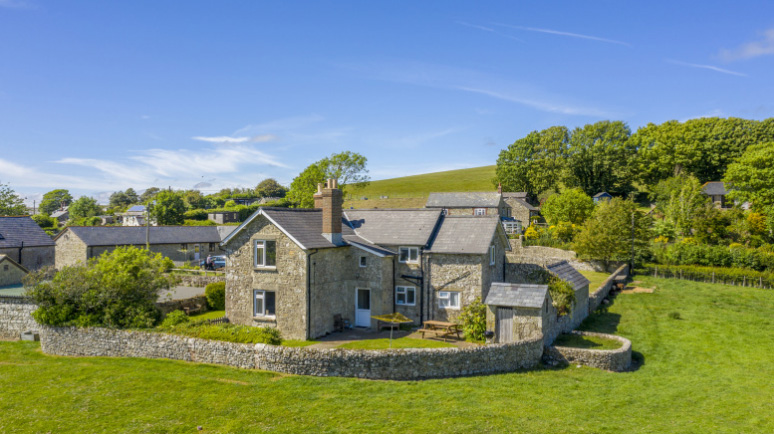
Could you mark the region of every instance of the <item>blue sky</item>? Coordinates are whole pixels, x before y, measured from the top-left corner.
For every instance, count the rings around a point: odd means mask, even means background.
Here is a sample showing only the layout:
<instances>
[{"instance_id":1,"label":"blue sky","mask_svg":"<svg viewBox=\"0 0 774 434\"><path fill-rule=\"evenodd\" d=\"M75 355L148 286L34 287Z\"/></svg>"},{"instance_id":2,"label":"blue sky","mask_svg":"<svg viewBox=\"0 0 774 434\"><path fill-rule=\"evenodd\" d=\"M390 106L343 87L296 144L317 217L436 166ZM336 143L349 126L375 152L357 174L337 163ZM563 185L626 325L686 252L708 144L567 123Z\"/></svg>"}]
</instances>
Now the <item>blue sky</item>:
<instances>
[{"instance_id":1,"label":"blue sky","mask_svg":"<svg viewBox=\"0 0 774 434\"><path fill-rule=\"evenodd\" d=\"M664 2L577 1L557 2L380 2L134 1L126 2L19 0L0 0L0 180L31 200L56 187L105 200L112 190L149 187L198 188L207 193L228 186L253 186L268 176L287 184L307 165L336 151L351 150L367 156L372 179L493 164L500 150L529 132L553 125L579 126L604 119L624 120L633 130L648 123L715 115L762 119L774 116L774 2Z\"/></svg>"}]
</instances>

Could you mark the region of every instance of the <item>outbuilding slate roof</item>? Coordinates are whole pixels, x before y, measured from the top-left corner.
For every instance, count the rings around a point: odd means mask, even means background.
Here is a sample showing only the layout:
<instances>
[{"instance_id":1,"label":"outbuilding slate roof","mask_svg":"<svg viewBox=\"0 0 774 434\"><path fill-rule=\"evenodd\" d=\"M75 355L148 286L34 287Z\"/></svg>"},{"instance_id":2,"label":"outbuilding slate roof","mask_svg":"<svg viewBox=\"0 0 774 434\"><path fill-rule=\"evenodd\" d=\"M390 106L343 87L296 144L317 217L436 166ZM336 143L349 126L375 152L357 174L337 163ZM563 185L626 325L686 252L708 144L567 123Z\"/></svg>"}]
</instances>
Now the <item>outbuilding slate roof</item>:
<instances>
[{"instance_id":1,"label":"outbuilding slate roof","mask_svg":"<svg viewBox=\"0 0 774 434\"><path fill-rule=\"evenodd\" d=\"M426 208L495 208L499 207L501 198L500 193L494 192L452 192L450 193L430 193L426 204Z\"/></svg>"},{"instance_id":2,"label":"outbuilding slate roof","mask_svg":"<svg viewBox=\"0 0 774 434\"><path fill-rule=\"evenodd\" d=\"M713 182L706 182L702 187L702 192L707 195L726 195L729 193L725 187L724 183L720 181L715 181Z\"/></svg>"},{"instance_id":3,"label":"outbuilding slate roof","mask_svg":"<svg viewBox=\"0 0 774 434\"><path fill-rule=\"evenodd\" d=\"M29 216L4 216L0 218L0 248L17 248L22 247L55 246L54 241Z\"/></svg>"},{"instance_id":4,"label":"outbuilding slate roof","mask_svg":"<svg viewBox=\"0 0 774 434\"><path fill-rule=\"evenodd\" d=\"M427 251L433 253L468 254L486 254L496 233L499 222L498 216L445 216L431 247Z\"/></svg>"},{"instance_id":5,"label":"outbuilding slate roof","mask_svg":"<svg viewBox=\"0 0 774 434\"><path fill-rule=\"evenodd\" d=\"M437 209L370 209L368 210L347 210L343 212L347 225L358 236L373 244L382 245L400 245L423 246L427 245L437 225L441 211ZM318 233L321 223L314 228Z\"/></svg>"},{"instance_id":6,"label":"outbuilding slate roof","mask_svg":"<svg viewBox=\"0 0 774 434\"><path fill-rule=\"evenodd\" d=\"M133 226L96 226L92 227L78 226L73 226L58 234L57 239L68 231L74 234L88 246L110 246L133 245L144 245L146 241L146 230L149 230L149 238L150 244L215 243L221 243L221 237L217 226L153 226L149 227Z\"/></svg>"},{"instance_id":7,"label":"outbuilding slate roof","mask_svg":"<svg viewBox=\"0 0 774 434\"><path fill-rule=\"evenodd\" d=\"M492 285L484 303L491 306L515 307L534 308L541 308L547 297L550 297L547 285L528 284L516 284L496 282Z\"/></svg>"},{"instance_id":8,"label":"outbuilding slate roof","mask_svg":"<svg viewBox=\"0 0 774 434\"><path fill-rule=\"evenodd\" d=\"M589 285L590 281L581 274L565 260L557 263L546 266L547 270L561 279L569 283L576 291L585 286Z\"/></svg>"}]
</instances>

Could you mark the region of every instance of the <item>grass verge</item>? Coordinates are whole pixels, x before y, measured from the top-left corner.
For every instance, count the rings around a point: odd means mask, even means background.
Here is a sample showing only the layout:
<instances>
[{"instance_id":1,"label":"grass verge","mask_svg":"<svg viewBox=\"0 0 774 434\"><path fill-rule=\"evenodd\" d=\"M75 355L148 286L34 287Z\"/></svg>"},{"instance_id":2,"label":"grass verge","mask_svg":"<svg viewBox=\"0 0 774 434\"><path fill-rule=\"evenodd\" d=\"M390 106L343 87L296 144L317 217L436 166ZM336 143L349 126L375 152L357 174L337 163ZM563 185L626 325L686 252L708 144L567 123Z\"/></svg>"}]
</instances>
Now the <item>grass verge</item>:
<instances>
[{"instance_id":1,"label":"grass verge","mask_svg":"<svg viewBox=\"0 0 774 434\"><path fill-rule=\"evenodd\" d=\"M444 348L455 347L452 344L435 340L419 339L403 337L392 339L392 349L413 348ZM336 348L351 349L376 350L390 349L390 338L381 338L379 339L372 339L355 341L340 345Z\"/></svg>"},{"instance_id":2,"label":"grass verge","mask_svg":"<svg viewBox=\"0 0 774 434\"><path fill-rule=\"evenodd\" d=\"M579 270L580 273L590 281L589 288L589 294L594 293L604 282L612 273L599 272L593 271L587 271Z\"/></svg>"},{"instance_id":3,"label":"grass verge","mask_svg":"<svg viewBox=\"0 0 774 434\"><path fill-rule=\"evenodd\" d=\"M600 350L614 350L622 347L622 343L616 340L603 338L595 336L583 336L571 334L562 334L555 340L554 345L557 346Z\"/></svg>"}]
</instances>

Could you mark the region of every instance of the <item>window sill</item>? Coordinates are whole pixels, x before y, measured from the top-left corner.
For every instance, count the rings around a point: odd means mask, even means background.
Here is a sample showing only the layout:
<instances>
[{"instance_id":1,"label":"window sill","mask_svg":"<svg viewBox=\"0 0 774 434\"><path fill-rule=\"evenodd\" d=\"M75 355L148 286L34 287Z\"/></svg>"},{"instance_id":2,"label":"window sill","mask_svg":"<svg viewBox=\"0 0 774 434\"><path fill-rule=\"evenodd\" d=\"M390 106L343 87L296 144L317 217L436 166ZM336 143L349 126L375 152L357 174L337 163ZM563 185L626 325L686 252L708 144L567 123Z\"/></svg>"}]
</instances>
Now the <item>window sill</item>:
<instances>
[{"instance_id":1,"label":"window sill","mask_svg":"<svg viewBox=\"0 0 774 434\"><path fill-rule=\"evenodd\" d=\"M276 315L267 315L263 316L253 316L253 320L255 321L264 322L275 322L276 320Z\"/></svg>"},{"instance_id":2,"label":"window sill","mask_svg":"<svg viewBox=\"0 0 774 434\"><path fill-rule=\"evenodd\" d=\"M396 303L396 306L405 307L415 307L416 305L416 303L412 304L406 304Z\"/></svg>"},{"instance_id":3,"label":"window sill","mask_svg":"<svg viewBox=\"0 0 774 434\"><path fill-rule=\"evenodd\" d=\"M257 266L259 267L254 267L254 271L273 271L277 269L277 267L275 266L271 266L267 267Z\"/></svg>"}]
</instances>

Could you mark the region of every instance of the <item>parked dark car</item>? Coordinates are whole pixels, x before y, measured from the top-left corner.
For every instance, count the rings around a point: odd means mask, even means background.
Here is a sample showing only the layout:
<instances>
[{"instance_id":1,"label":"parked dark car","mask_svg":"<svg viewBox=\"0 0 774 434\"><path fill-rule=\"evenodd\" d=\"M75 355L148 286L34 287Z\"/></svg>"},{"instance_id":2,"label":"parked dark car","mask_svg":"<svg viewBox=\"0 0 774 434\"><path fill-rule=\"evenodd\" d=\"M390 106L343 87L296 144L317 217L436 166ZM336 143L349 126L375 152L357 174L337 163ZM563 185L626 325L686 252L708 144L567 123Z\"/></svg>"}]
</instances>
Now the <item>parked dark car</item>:
<instances>
[{"instance_id":1,"label":"parked dark car","mask_svg":"<svg viewBox=\"0 0 774 434\"><path fill-rule=\"evenodd\" d=\"M212 256L213 264L213 268L216 270L224 268L226 264L226 257L224 256ZM200 267L203 269L207 268L206 267L206 258L200 261Z\"/></svg>"}]
</instances>

